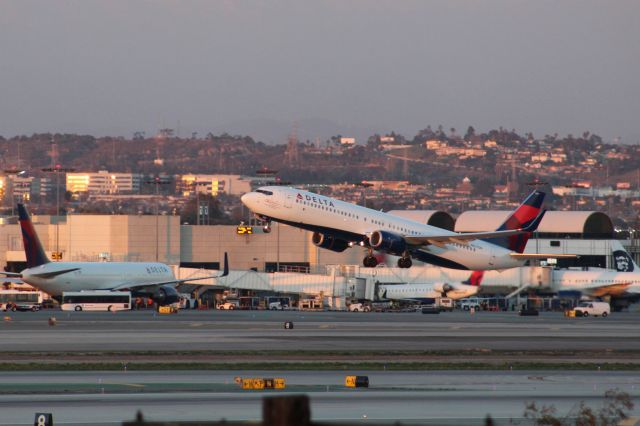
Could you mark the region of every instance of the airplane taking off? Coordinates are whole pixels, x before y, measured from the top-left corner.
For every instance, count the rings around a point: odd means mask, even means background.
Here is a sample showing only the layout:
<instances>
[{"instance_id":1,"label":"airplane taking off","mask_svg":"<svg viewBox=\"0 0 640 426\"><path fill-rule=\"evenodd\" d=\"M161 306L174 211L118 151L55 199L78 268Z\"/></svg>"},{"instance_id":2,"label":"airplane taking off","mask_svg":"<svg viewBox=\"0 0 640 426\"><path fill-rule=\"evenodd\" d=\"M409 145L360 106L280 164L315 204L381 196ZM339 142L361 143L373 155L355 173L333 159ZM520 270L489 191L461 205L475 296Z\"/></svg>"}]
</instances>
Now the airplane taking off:
<instances>
[{"instance_id":1,"label":"airplane taking off","mask_svg":"<svg viewBox=\"0 0 640 426\"><path fill-rule=\"evenodd\" d=\"M532 232L536 230L545 212L542 208L545 192L534 190L495 232L457 233L397 216L298 189L278 186L266 186L245 194L241 198L242 202L261 219L266 222L265 230L269 231L269 224L272 220L313 232L312 241L316 246L337 252L341 252L357 244L370 249L362 264L366 267L375 267L378 262L373 254L373 250L399 256L398 267L411 268L413 258L423 262L454 269L479 270L498 270L522 266L527 259L555 257L547 254L523 254L524 249Z\"/></svg>"},{"instance_id":2,"label":"airplane taking off","mask_svg":"<svg viewBox=\"0 0 640 426\"><path fill-rule=\"evenodd\" d=\"M436 283L404 284L383 284L378 287L378 294L380 299L405 300L424 302L441 297L445 297L456 300L474 296L478 291L485 271L474 271L466 281L455 283L444 283L440 282Z\"/></svg>"},{"instance_id":3,"label":"airplane taking off","mask_svg":"<svg viewBox=\"0 0 640 426\"><path fill-rule=\"evenodd\" d=\"M0 275L19 278L24 282L49 294L55 298L60 298L65 291L102 290L120 291L129 290L136 296L150 297L160 306L169 305L178 301L180 297L174 285L200 280L222 277L228 275L228 267L227 254L225 253L223 272L219 275L184 279L176 279L170 267L162 263L154 262L51 262L47 257L27 211L23 204L18 204L19 218L28 268L19 273L0 272Z\"/></svg>"}]
</instances>

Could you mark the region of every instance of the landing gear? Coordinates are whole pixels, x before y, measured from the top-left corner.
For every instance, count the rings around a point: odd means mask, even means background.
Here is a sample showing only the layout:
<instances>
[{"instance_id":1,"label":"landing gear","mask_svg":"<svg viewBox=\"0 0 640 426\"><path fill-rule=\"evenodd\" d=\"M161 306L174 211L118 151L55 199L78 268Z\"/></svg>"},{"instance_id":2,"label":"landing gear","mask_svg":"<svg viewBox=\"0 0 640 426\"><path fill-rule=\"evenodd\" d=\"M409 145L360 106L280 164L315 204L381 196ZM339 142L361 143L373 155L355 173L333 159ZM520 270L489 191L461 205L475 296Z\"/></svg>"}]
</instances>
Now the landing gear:
<instances>
[{"instance_id":1,"label":"landing gear","mask_svg":"<svg viewBox=\"0 0 640 426\"><path fill-rule=\"evenodd\" d=\"M270 233L271 231L271 221L269 220L263 222L263 233Z\"/></svg>"},{"instance_id":2,"label":"landing gear","mask_svg":"<svg viewBox=\"0 0 640 426\"><path fill-rule=\"evenodd\" d=\"M372 268L377 266L378 265L378 261L374 255L373 256L373 252L370 248L367 255L363 260L363 263L364 267Z\"/></svg>"},{"instance_id":3,"label":"landing gear","mask_svg":"<svg viewBox=\"0 0 640 426\"><path fill-rule=\"evenodd\" d=\"M399 268L410 268L412 265L412 260L409 254L408 253L404 253L402 257L398 259L397 264Z\"/></svg>"}]
</instances>

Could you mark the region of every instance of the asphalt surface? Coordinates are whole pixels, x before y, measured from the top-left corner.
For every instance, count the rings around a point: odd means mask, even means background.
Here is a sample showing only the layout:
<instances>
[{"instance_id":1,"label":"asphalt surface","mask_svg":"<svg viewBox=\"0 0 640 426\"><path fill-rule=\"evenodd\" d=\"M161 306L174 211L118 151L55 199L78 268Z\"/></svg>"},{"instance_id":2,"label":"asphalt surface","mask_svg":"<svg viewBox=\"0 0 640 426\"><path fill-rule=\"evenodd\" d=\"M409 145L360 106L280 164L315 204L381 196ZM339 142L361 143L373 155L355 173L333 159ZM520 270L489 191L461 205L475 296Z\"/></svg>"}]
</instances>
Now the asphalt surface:
<instances>
[{"instance_id":1,"label":"asphalt surface","mask_svg":"<svg viewBox=\"0 0 640 426\"><path fill-rule=\"evenodd\" d=\"M482 312L472 315L465 312L455 312L432 315L417 313L384 313L232 311L184 311L171 315L160 315L152 311L121 312L117 313L43 311L10 313L0 325L2 340L0 351L148 351L197 350L218 351L241 350L259 351L266 350L449 350L473 349L514 350L640 350L640 313L615 313L606 318L566 318L560 313L542 313L537 317L519 317L516 312ZM57 326L48 326L47 319L53 316L57 319ZM283 325L285 321L293 321L294 329L286 330Z\"/></svg>"},{"instance_id":2,"label":"asphalt surface","mask_svg":"<svg viewBox=\"0 0 640 426\"><path fill-rule=\"evenodd\" d=\"M600 407L605 390L616 388L629 393L637 400L640 387L640 372L581 371L577 372L513 371L302 371L195 371L166 371L144 372L4 372L0 396L0 426L33 424L34 412L52 412L56 425L113 425L134 417L140 409L149 420L255 420L261 417L261 398L275 391L241 391L234 382L234 377L284 377L287 381L286 393L310 395L314 420L335 421L345 420L366 423L401 420L403 424L480 425L488 413L500 424L508 424L512 418L520 422L527 401L556 406L559 413L569 413L583 401L595 408ZM64 361L64 356L55 357L55 352L164 351L205 351L332 350L454 350L458 349L565 350L640 349L640 313L613 314L607 318L566 318L558 313L543 313L538 317L520 317L515 312L446 313L431 315L412 313L284 312L246 311L183 311L174 315L159 315L151 311L107 313L45 311L11 313L0 324L1 352L46 352L50 358ZM345 374L367 374L372 386L368 389L348 390L342 386ZM284 321L294 322L294 330L284 330ZM48 326L49 317L56 317L56 326ZM19 360L19 356L7 354L12 359Z\"/></svg>"},{"instance_id":3,"label":"asphalt surface","mask_svg":"<svg viewBox=\"0 0 640 426\"><path fill-rule=\"evenodd\" d=\"M640 396L640 372L507 372L503 371L381 372L354 371L346 372L283 371L278 374L287 380L288 389L280 394L305 392L311 397L312 419L327 421L352 421L364 424L379 421L425 424L480 425L488 413L499 424L509 424L510 420L521 420L527 402L535 401L538 405L554 405L560 415L570 414L582 401L596 409L602 406L604 391L615 388L626 392L636 399ZM234 377L274 377L272 371L185 372L171 371L167 372L135 372L7 373L3 375L3 392L19 388L25 395L0 395L0 425L20 425L33 424L34 412L51 412L56 425L112 425L133 418L140 408L147 420L258 420L261 416L261 397L278 393L271 391L241 391L234 383ZM371 388L348 390L342 386L345 374L368 374ZM198 392L162 390L164 385L177 386L181 384L196 384L224 389L219 391L205 390ZM70 389L82 385L96 388L90 394L70 394ZM59 392L33 395L40 386L58 385ZM109 386L118 384L129 387L131 394L114 393ZM640 415L640 409L636 408L631 414Z\"/></svg>"}]
</instances>

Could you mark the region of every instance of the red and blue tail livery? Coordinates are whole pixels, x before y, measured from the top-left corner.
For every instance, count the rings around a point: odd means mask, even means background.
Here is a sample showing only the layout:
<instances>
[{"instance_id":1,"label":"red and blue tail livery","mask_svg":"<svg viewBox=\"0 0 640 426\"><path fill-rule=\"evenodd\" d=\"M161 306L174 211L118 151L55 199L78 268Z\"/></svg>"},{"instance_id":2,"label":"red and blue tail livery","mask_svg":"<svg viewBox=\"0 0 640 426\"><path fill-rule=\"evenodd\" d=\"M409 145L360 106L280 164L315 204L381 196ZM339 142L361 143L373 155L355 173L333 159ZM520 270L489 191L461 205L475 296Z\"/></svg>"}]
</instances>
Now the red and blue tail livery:
<instances>
[{"instance_id":1,"label":"red and blue tail livery","mask_svg":"<svg viewBox=\"0 0 640 426\"><path fill-rule=\"evenodd\" d=\"M26 209L23 204L18 204L18 208L19 220L22 232L23 240L27 263L27 267L30 268L42 265L50 262L46 255L32 222Z\"/></svg>"},{"instance_id":2,"label":"red and blue tail livery","mask_svg":"<svg viewBox=\"0 0 640 426\"><path fill-rule=\"evenodd\" d=\"M530 229L535 230L542 219L542 207L545 196L544 192L537 190L531 193L524 201L506 220L496 231L505 231L519 229ZM506 237L487 239L487 241L518 253L523 253L527 243L533 232L525 232Z\"/></svg>"},{"instance_id":3,"label":"red and blue tail livery","mask_svg":"<svg viewBox=\"0 0 640 426\"><path fill-rule=\"evenodd\" d=\"M478 287L480 286L484 275L484 271L483 270L479 270L477 271L473 271L469 278L461 283L465 284Z\"/></svg>"}]
</instances>

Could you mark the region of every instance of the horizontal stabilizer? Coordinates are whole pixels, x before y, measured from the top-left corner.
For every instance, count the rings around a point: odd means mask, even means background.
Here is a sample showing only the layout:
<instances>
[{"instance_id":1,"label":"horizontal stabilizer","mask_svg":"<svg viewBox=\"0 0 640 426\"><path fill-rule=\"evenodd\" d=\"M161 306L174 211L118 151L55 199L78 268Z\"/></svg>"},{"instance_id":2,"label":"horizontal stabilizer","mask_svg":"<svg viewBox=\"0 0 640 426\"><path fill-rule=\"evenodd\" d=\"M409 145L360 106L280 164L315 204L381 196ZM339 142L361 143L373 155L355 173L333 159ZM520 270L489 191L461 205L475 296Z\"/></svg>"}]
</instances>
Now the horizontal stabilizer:
<instances>
[{"instance_id":1,"label":"horizontal stabilizer","mask_svg":"<svg viewBox=\"0 0 640 426\"><path fill-rule=\"evenodd\" d=\"M580 255L572 254L563 254L541 253L508 253L512 258L521 259L541 259L556 258L556 259L560 258L564 259L565 258L578 258Z\"/></svg>"},{"instance_id":2,"label":"horizontal stabilizer","mask_svg":"<svg viewBox=\"0 0 640 426\"><path fill-rule=\"evenodd\" d=\"M62 270L43 273L37 274L32 274L32 276L40 278L48 279L71 272L79 270L81 268L73 268L69 269L66 269Z\"/></svg>"}]
</instances>

